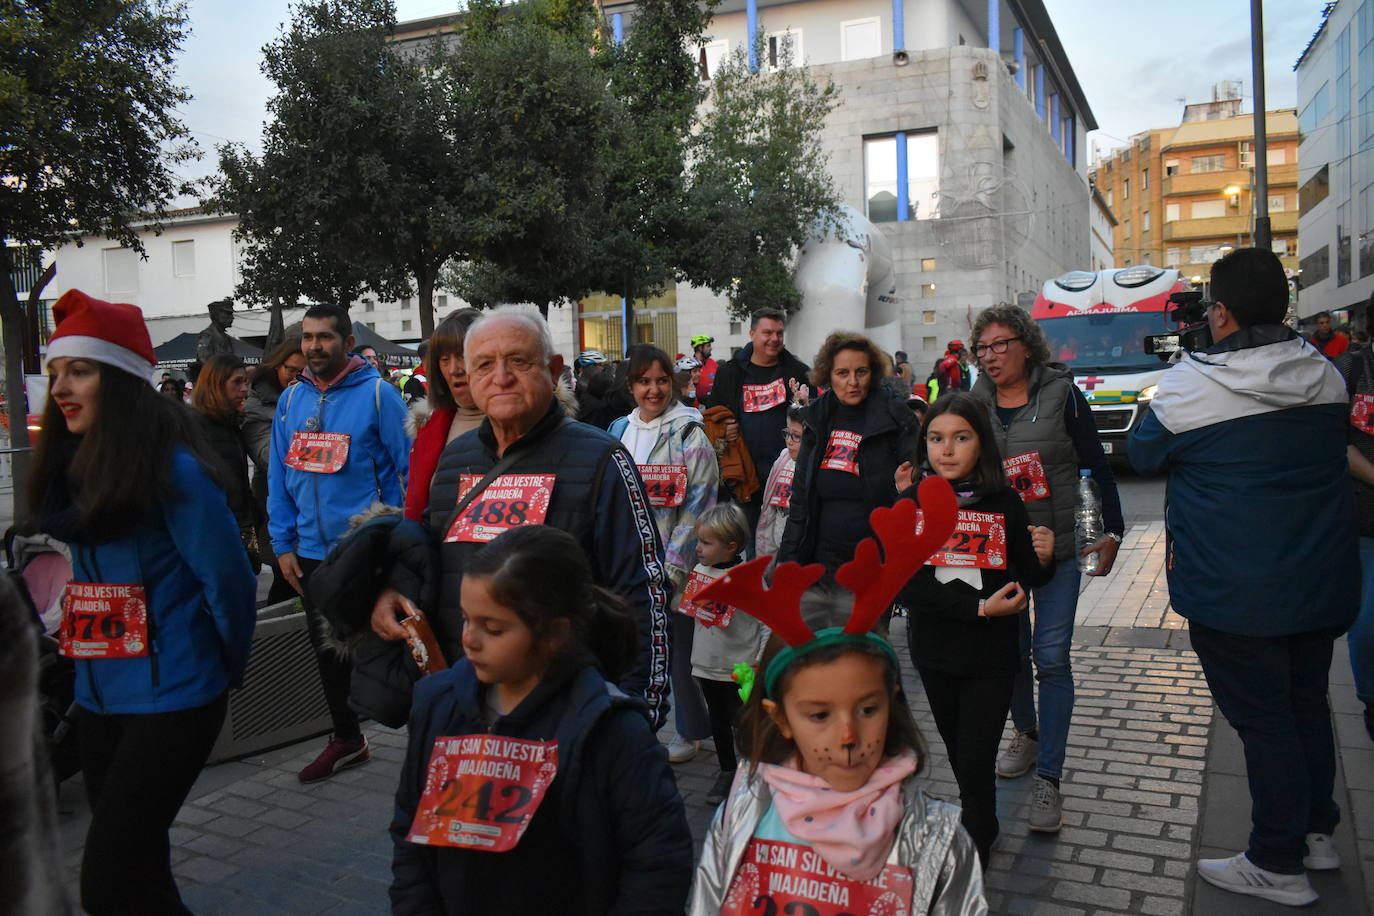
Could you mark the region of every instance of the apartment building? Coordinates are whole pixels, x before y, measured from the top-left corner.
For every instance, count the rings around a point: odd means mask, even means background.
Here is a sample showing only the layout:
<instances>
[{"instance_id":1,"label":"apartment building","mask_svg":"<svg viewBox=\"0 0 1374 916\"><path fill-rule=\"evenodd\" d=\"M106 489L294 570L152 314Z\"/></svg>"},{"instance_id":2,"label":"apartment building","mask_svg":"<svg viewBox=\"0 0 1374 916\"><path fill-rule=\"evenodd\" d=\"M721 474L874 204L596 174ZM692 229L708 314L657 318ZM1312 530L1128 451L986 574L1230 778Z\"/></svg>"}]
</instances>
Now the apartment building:
<instances>
[{"instance_id":1,"label":"apartment building","mask_svg":"<svg viewBox=\"0 0 1374 916\"><path fill-rule=\"evenodd\" d=\"M1299 201L1298 221L1301 250L1301 291L1297 312L1305 325L1317 311L1333 310L1339 322L1348 321L1367 329L1370 325L1368 304L1374 292L1374 0L1325 4L1322 24L1295 65L1300 132Z\"/></svg>"},{"instance_id":2,"label":"apartment building","mask_svg":"<svg viewBox=\"0 0 1374 916\"><path fill-rule=\"evenodd\" d=\"M1093 180L1118 219L1113 231L1117 265L1150 264L1177 269L1200 285L1208 279L1211 264L1232 248L1252 245L1256 215L1253 116L1243 112L1238 86L1229 84L1234 95L1223 94L1209 102L1187 105L1179 126L1142 131L1095 166ZM1267 207L1272 229L1272 248L1290 271L1298 270L1297 221L1298 130L1296 109L1266 111L1268 182Z\"/></svg>"}]
</instances>

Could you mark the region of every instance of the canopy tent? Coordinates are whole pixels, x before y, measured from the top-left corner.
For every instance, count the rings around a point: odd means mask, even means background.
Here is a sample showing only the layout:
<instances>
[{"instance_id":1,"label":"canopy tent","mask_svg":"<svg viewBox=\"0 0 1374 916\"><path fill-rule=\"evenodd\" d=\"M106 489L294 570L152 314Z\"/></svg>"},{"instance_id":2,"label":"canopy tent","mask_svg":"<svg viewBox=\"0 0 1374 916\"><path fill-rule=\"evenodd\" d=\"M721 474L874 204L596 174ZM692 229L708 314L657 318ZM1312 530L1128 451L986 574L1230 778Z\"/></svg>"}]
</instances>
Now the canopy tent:
<instances>
[{"instance_id":1,"label":"canopy tent","mask_svg":"<svg viewBox=\"0 0 1374 916\"><path fill-rule=\"evenodd\" d=\"M197 333L183 332L155 349L159 369L186 369L196 361L196 351ZM264 355L262 350L246 342L231 336L234 352L248 364L260 364Z\"/></svg>"},{"instance_id":2,"label":"canopy tent","mask_svg":"<svg viewBox=\"0 0 1374 916\"><path fill-rule=\"evenodd\" d=\"M369 346L375 349L381 362L389 368L411 368L419 362L418 351L384 338L361 321L353 320L353 335L355 339L354 351L365 346ZM296 322L284 328L286 337L301 335L301 322Z\"/></svg>"}]
</instances>

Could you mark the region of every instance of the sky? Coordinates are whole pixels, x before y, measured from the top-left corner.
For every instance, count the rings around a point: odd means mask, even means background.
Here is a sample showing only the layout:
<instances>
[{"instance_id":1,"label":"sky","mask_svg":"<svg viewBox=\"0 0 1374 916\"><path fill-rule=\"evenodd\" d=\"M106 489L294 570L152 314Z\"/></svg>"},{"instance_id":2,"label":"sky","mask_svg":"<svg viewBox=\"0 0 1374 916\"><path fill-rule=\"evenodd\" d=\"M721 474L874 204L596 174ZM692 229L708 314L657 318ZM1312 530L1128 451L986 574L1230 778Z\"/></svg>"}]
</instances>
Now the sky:
<instances>
[{"instance_id":1,"label":"sky","mask_svg":"<svg viewBox=\"0 0 1374 916\"><path fill-rule=\"evenodd\" d=\"M1177 124L1183 111L1179 100L1210 101L1213 83L1241 80L1247 111L1252 110L1249 0L1044 0L1100 129L1088 138L1104 151L1143 130ZM214 171L215 147L230 140L257 147L271 85L259 71L261 48L275 37L288 11L287 0L189 0L191 30L178 64L178 79L194 96L181 111L183 121L206 154L202 161L183 165L182 174L193 178ZM1295 106L1296 80L1292 67L1319 24L1322 0L1267 0L1265 6L1266 102L1269 109ZM454 11L456 0L397 0L398 18L405 21Z\"/></svg>"}]
</instances>

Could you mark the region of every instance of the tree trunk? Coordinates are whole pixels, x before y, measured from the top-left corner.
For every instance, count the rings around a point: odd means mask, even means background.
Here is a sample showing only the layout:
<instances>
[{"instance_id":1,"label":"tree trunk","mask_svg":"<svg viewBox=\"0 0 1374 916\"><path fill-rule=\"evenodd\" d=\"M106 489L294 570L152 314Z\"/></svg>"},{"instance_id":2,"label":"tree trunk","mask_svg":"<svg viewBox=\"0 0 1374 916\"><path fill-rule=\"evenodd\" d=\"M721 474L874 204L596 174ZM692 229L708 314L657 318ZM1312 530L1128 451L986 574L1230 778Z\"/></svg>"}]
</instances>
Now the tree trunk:
<instances>
[{"instance_id":1,"label":"tree trunk","mask_svg":"<svg viewBox=\"0 0 1374 916\"><path fill-rule=\"evenodd\" d=\"M39 306L43 291L55 276L56 268L55 262L51 262L44 270L33 285L28 295L25 309L27 321L27 336L24 357L24 370L26 374L38 374L42 370L40 356L38 351L41 338Z\"/></svg>"},{"instance_id":2,"label":"tree trunk","mask_svg":"<svg viewBox=\"0 0 1374 916\"><path fill-rule=\"evenodd\" d=\"M280 298L274 296L269 305L269 327L264 344L264 351L269 354L275 350L285 339L283 308Z\"/></svg>"},{"instance_id":3,"label":"tree trunk","mask_svg":"<svg viewBox=\"0 0 1374 916\"><path fill-rule=\"evenodd\" d=\"M418 301L421 335L422 339L427 340L433 335L435 324L435 317L433 305L434 290L438 271L429 267L429 265L423 265L416 273L418 292Z\"/></svg>"},{"instance_id":4,"label":"tree trunk","mask_svg":"<svg viewBox=\"0 0 1374 916\"><path fill-rule=\"evenodd\" d=\"M3 334L5 354L5 377L6 409L10 431L10 447L17 450L10 453L12 477L13 517L16 524L27 520L27 485L30 460L27 421L27 400L25 391L23 362L26 316L18 301L12 275L13 263L11 248L0 240L0 317L3 321Z\"/></svg>"}]
</instances>

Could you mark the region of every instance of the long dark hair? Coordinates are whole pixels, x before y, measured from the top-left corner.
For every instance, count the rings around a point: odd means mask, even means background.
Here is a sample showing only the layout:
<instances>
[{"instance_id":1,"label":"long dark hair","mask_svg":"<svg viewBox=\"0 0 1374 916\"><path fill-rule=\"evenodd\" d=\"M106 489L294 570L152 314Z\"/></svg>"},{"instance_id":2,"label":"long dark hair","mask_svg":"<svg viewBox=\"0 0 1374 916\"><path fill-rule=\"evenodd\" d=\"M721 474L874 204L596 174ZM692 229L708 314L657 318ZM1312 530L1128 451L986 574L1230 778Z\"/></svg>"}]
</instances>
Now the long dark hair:
<instances>
[{"instance_id":1,"label":"long dark hair","mask_svg":"<svg viewBox=\"0 0 1374 916\"><path fill-rule=\"evenodd\" d=\"M969 392L958 391L942 395L928 409L916 443L914 463L918 469L926 465L928 454L926 434L932 421L942 414L951 413L966 420L979 439L980 458L973 471L972 481L979 489L994 490L1007 485L1000 452L993 434L990 417L985 403Z\"/></svg>"},{"instance_id":2,"label":"long dark hair","mask_svg":"<svg viewBox=\"0 0 1374 916\"><path fill-rule=\"evenodd\" d=\"M485 578L493 600L512 611L533 631L536 646L555 633L558 620L569 621L569 642L558 654L571 654L581 647L593 652L605 677L615 681L631 668L638 654L638 629L622 598L593 583L590 565L578 541L563 530L541 525L527 525L505 532L479 550L466 565L465 576Z\"/></svg>"},{"instance_id":3,"label":"long dark hair","mask_svg":"<svg viewBox=\"0 0 1374 916\"><path fill-rule=\"evenodd\" d=\"M29 500L33 517L41 525L65 517L64 527L92 544L114 540L156 519L160 503L175 496L171 481L171 460L176 447L187 447L207 469L211 467L193 423L192 409L157 393L149 383L129 373L102 363L96 363L101 378L95 415L90 429L82 435L71 434L54 398L48 397L29 487Z\"/></svg>"},{"instance_id":4,"label":"long dark hair","mask_svg":"<svg viewBox=\"0 0 1374 916\"><path fill-rule=\"evenodd\" d=\"M811 651L791 663L778 681L776 695L780 706L796 673L810 666L827 663L849 654L860 654L878 659L882 662L890 704L889 722L884 747L884 758L908 749L917 753L918 771L925 765L926 745L905 698L898 670L893 665L891 659L880 646L856 642L824 647ZM759 763L782 764L797 752L795 743L783 735L763 705L765 697L762 673L787 645L775 634L768 641L758 669L760 674L741 713L739 739L741 751L750 762L751 776ZM817 586L808 591L802 601L802 618L814 632L829 627L844 626L852 610L853 593L835 586Z\"/></svg>"}]
</instances>

